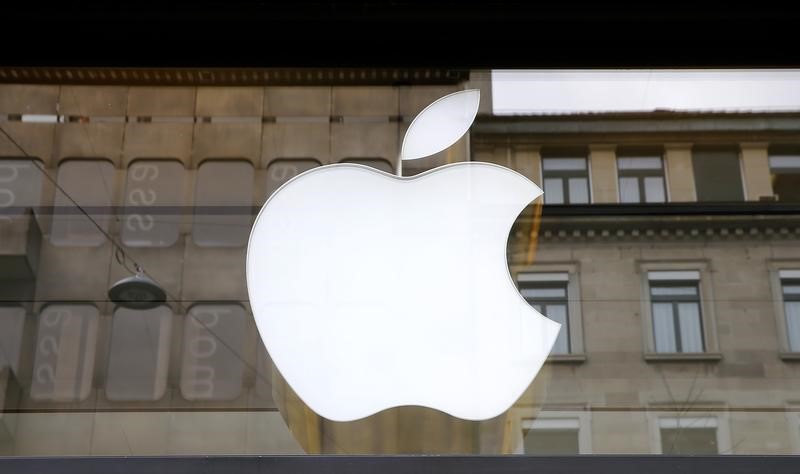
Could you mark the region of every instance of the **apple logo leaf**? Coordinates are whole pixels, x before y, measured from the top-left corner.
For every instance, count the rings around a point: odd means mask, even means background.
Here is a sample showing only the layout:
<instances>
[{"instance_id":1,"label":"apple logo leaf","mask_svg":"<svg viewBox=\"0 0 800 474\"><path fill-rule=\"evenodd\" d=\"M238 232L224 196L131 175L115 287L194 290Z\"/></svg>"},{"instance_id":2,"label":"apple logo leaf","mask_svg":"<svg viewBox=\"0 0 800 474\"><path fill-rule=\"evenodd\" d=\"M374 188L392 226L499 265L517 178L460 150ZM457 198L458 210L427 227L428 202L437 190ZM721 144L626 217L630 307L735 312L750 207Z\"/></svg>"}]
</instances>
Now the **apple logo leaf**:
<instances>
[{"instance_id":1,"label":"apple logo leaf","mask_svg":"<svg viewBox=\"0 0 800 474\"><path fill-rule=\"evenodd\" d=\"M410 125L403 139L400 156L400 160L411 160L423 158L445 150L456 142L467 132L477 115L480 97L480 90L472 89L449 94L433 102L417 115Z\"/></svg>"}]
</instances>

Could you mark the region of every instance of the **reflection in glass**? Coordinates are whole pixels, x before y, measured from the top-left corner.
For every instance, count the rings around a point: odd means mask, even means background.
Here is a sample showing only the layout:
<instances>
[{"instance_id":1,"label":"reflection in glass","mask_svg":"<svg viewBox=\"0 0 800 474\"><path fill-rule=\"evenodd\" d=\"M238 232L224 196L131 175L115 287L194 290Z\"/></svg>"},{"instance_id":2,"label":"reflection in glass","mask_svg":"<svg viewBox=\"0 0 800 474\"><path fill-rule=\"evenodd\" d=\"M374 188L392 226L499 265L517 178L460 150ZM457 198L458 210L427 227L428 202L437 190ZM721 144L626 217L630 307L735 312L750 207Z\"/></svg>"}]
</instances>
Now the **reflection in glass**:
<instances>
[{"instance_id":1,"label":"reflection in glass","mask_svg":"<svg viewBox=\"0 0 800 474\"><path fill-rule=\"evenodd\" d=\"M242 351L246 335L247 316L243 307L236 304L196 304L190 309L184 323L183 352L181 371L181 392L184 398L191 400L229 400L238 397L242 391L244 365Z\"/></svg>"},{"instance_id":2,"label":"reflection in glass","mask_svg":"<svg viewBox=\"0 0 800 474\"><path fill-rule=\"evenodd\" d=\"M45 307L39 316L30 397L36 400L61 401L76 401L85 399L90 393L94 368L99 310L94 305L63 304L53 304Z\"/></svg>"},{"instance_id":3,"label":"reflection in glass","mask_svg":"<svg viewBox=\"0 0 800 474\"><path fill-rule=\"evenodd\" d=\"M33 208L40 205L41 199L43 174L30 159L1 159L0 164L0 208L14 207L19 208ZM22 209L18 209L13 214L23 214Z\"/></svg>"},{"instance_id":4,"label":"reflection in glass","mask_svg":"<svg viewBox=\"0 0 800 474\"><path fill-rule=\"evenodd\" d=\"M194 243L199 246L216 247L237 247L245 245L249 236L253 218L250 208L252 204L254 184L254 168L250 162L241 160L210 160L202 163L198 169L195 193L195 206L194 223L192 235Z\"/></svg>"},{"instance_id":5,"label":"reflection in glass","mask_svg":"<svg viewBox=\"0 0 800 474\"><path fill-rule=\"evenodd\" d=\"M343 163L354 163L372 167L379 170L389 173L394 174L395 170L393 168L392 164L387 160L380 158L350 158L340 161Z\"/></svg>"},{"instance_id":6,"label":"reflection in glass","mask_svg":"<svg viewBox=\"0 0 800 474\"><path fill-rule=\"evenodd\" d=\"M106 395L111 400L125 401L142 400L158 400L165 394L169 356L169 346L172 322L172 310L166 306L160 306L153 309L137 310L120 307L115 310L112 320L109 354L106 383Z\"/></svg>"},{"instance_id":7,"label":"reflection in glass","mask_svg":"<svg viewBox=\"0 0 800 474\"><path fill-rule=\"evenodd\" d=\"M678 417L674 418L660 418L659 423L661 442L661 449L663 454L719 454L717 435L717 420L712 417Z\"/></svg>"},{"instance_id":8,"label":"reflection in glass","mask_svg":"<svg viewBox=\"0 0 800 474\"><path fill-rule=\"evenodd\" d=\"M557 158L542 158L542 170L545 187L544 199L546 204L585 204L589 202L587 158L573 158L559 157Z\"/></svg>"},{"instance_id":9,"label":"reflection in glass","mask_svg":"<svg viewBox=\"0 0 800 474\"><path fill-rule=\"evenodd\" d=\"M744 196L739 155L739 150L733 146L726 148L694 148L692 154L692 164L697 200L701 202L716 201L744 201Z\"/></svg>"},{"instance_id":10,"label":"reflection in glass","mask_svg":"<svg viewBox=\"0 0 800 474\"><path fill-rule=\"evenodd\" d=\"M181 217L179 213L167 214L158 211L158 206L166 206L177 208L183 204L184 167L180 162L168 160L137 160L131 164L127 172L124 200L125 214L121 231L121 237L124 244L133 247L168 247L177 242ZM155 212L148 212L152 206Z\"/></svg>"},{"instance_id":11,"label":"reflection in glass","mask_svg":"<svg viewBox=\"0 0 800 474\"><path fill-rule=\"evenodd\" d=\"M270 197L276 190L290 179L304 172L314 168L320 166L319 161L312 159L279 159L271 162L267 169L266 199Z\"/></svg>"},{"instance_id":12,"label":"reflection in glass","mask_svg":"<svg viewBox=\"0 0 800 474\"><path fill-rule=\"evenodd\" d=\"M579 429L580 427L578 418L551 419L547 418L540 418L535 420L527 419L522 421L524 453L540 455L567 455L580 453Z\"/></svg>"},{"instance_id":13,"label":"reflection in glass","mask_svg":"<svg viewBox=\"0 0 800 474\"><path fill-rule=\"evenodd\" d=\"M18 375L20 354L23 342L23 333L26 314L25 309L21 306L6 306L4 305L0 307L0 370L8 367Z\"/></svg>"},{"instance_id":14,"label":"reflection in glass","mask_svg":"<svg viewBox=\"0 0 800 474\"><path fill-rule=\"evenodd\" d=\"M704 350L703 344L702 327L697 282L683 282L651 281L650 290L652 302L653 326L656 352L700 352Z\"/></svg>"},{"instance_id":15,"label":"reflection in glass","mask_svg":"<svg viewBox=\"0 0 800 474\"><path fill-rule=\"evenodd\" d=\"M104 243L105 237L102 231L108 232L112 216L110 208L113 202L115 169L111 162L106 160L70 160L60 163L57 180L58 186L67 193L69 197L59 190L55 192L55 208L51 233L51 243L60 246L99 246ZM87 218L72 202L72 200L85 209L91 218Z\"/></svg>"},{"instance_id":16,"label":"reflection in glass","mask_svg":"<svg viewBox=\"0 0 800 474\"><path fill-rule=\"evenodd\" d=\"M568 315L568 298L567 285L568 275L564 273L523 273L518 275L518 282L520 294L540 313L562 325L550 354L568 354L570 350Z\"/></svg>"},{"instance_id":17,"label":"reflection in glass","mask_svg":"<svg viewBox=\"0 0 800 474\"><path fill-rule=\"evenodd\" d=\"M769 161L770 169L772 176L772 185L773 193L777 196L780 201L784 201L795 202L800 201L800 153L794 152L787 152L780 150L770 152Z\"/></svg>"},{"instance_id":18,"label":"reflection in glass","mask_svg":"<svg viewBox=\"0 0 800 474\"><path fill-rule=\"evenodd\" d=\"M782 291L788 338L789 350L795 352L800 351L800 279L794 278L782 278ZM789 270L780 272L784 275L795 274L798 272Z\"/></svg>"},{"instance_id":19,"label":"reflection in glass","mask_svg":"<svg viewBox=\"0 0 800 474\"><path fill-rule=\"evenodd\" d=\"M657 203L666 201L663 166L661 157L641 156L637 157L621 157L617 159L619 181L620 203L636 203L640 202Z\"/></svg>"}]
</instances>

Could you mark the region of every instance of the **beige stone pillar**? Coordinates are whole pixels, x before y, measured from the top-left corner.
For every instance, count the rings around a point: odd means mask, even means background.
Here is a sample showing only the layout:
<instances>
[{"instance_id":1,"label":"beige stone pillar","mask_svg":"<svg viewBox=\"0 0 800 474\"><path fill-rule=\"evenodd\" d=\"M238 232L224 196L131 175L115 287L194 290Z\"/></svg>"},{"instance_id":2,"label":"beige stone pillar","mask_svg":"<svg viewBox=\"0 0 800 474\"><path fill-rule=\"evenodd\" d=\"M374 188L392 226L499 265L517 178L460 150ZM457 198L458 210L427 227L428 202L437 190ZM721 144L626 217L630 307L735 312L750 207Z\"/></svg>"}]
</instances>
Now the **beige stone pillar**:
<instances>
[{"instance_id":1,"label":"beige stone pillar","mask_svg":"<svg viewBox=\"0 0 800 474\"><path fill-rule=\"evenodd\" d=\"M616 145L602 144L595 144L590 145L589 162L591 173L592 203L618 203L618 193L616 163Z\"/></svg>"},{"instance_id":2,"label":"beige stone pillar","mask_svg":"<svg viewBox=\"0 0 800 474\"><path fill-rule=\"evenodd\" d=\"M697 200L693 170L692 158L691 143L669 143L665 145L665 168L670 202L691 202Z\"/></svg>"},{"instance_id":3,"label":"beige stone pillar","mask_svg":"<svg viewBox=\"0 0 800 474\"><path fill-rule=\"evenodd\" d=\"M535 145L522 145L513 147L512 152L513 156L512 161L512 168L522 174L541 187L543 186L541 178L541 162L540 147Z\"/></svg>"},{"instance_id":4,"label":"beige stone pillar","mask_svg":"<svg viewBox=\"0 0 800 474\"><path fill-rule=\"evenodd\" d=\"M746 199L750 201L756 201L763 196L772 196L773 194L768 157L768 144L759 142L748 142L746 143L741 143L741 158L746 195Z\"/></svg>"}]
</instances>

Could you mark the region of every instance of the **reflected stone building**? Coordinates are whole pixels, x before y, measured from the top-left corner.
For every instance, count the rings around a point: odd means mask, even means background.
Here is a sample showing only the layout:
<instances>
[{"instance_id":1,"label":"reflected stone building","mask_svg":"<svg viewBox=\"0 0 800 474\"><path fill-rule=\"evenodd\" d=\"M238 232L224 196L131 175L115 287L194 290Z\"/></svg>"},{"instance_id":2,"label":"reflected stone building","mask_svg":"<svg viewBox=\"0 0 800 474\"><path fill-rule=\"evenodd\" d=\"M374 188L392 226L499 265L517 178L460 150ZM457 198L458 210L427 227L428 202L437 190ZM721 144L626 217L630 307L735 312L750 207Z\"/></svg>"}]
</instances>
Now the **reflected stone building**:
<instances>
[{"instance_id":1,"label":"reflected stone building","mask_svg":"<svg viewBox=\"0 0 800 474\"><path fill-rule=\"evenodd\" d=\"M0 455L296 454L306 452L703 453L779 454L800 452L800 255L797 201L800 197L800 113L676 112L492 116L489 73L477 70L364 70L262 71L86 71L54 70L40 79L30 70L22 81L0 72L0 155ZM564 328L544 369L526 395L503 417L478 424L457 421L432 411L404 406L353 424L332 423L311 413L279 378L260 342L247 300L244 266L247 239L256 211L283 182L306 170L329 163L360 162L392 173L405 129L417 113L438 97L467 88L481 88L481 108L470 134L445 152L404 165L406 175L467 159L496 163L519 171L545 189L544 200L523 211L509 236L508 265L523 297ZM167 305L131 309L108 300L109 287L137 273L137 266L168 293Z\"/></svg>"}]
</instances>

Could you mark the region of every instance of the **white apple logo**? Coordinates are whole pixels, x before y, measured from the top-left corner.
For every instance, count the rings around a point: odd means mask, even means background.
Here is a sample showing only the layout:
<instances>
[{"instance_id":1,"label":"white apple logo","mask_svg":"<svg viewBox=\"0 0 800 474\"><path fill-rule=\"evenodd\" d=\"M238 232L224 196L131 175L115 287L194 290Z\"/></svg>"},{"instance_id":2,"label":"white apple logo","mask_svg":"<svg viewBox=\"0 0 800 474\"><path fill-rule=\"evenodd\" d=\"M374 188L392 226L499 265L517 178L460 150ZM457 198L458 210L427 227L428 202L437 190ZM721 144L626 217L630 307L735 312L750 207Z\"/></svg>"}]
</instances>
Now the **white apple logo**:
<instances>
[{"instance_id":1,"label":"white apple logo","mask_svg":"<svg viewBox=\"0 0 800 474\"><path fill-rule=\"evenodd\" d=\"M506 245L511 226L523 208L543 193L532 181L509 169L489 163L464 162L443 166L413 177L399 177L358 164L336 164L316 168L293 178L272 195L258 215L251 234L247 254L247 282L251 306L261 337L278 370L304 403L321 416L334 421L352 421L398 405L421 405L467 420L485 420L502 414L519 398L538 373L555 340L561 325L537 313L519 294L507 268ZM479 91L462 91L439 99L419 114L410 126L403 143L401 159L426 157L450 146L468 130L477 112Z\"/></svg>"}]
</instances>

